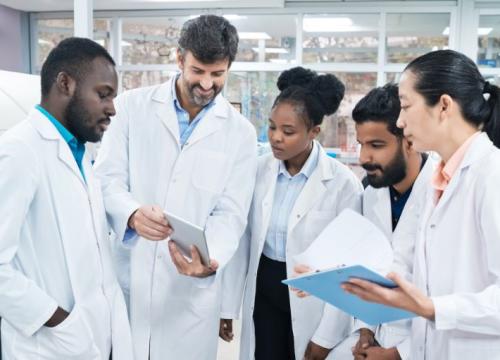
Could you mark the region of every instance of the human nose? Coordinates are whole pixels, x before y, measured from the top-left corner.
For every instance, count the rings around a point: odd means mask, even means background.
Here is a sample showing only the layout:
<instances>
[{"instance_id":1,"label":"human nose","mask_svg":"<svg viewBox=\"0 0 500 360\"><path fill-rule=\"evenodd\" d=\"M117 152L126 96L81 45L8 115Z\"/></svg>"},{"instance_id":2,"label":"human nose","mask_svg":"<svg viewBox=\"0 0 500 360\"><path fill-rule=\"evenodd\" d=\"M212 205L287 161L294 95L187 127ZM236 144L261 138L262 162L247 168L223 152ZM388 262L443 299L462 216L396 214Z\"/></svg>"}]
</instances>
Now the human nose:
<instances>
[{"instance_id":1,"label":"human nose","mask_svg":"<svg viewBox=\"0 0 500 360\"><path fill-rule=\"evenodd\" d=\"M359 158L360 165L361 164L369 163L371 160L371 153L367 150L365 146L361 146Z\"/></svg>"},{"instance_id":2,"label":"human nose","mask_svg":"<svg viewBox=\"0 0 500 360\"><path fill-rule=\"evenodd\" d=\"M209 76L207 76L201 79L203 80L200 81L200 85L203 89L204 90L210 90L213 86L213 81L211 77Z\"/></svg>"}]
</instances>

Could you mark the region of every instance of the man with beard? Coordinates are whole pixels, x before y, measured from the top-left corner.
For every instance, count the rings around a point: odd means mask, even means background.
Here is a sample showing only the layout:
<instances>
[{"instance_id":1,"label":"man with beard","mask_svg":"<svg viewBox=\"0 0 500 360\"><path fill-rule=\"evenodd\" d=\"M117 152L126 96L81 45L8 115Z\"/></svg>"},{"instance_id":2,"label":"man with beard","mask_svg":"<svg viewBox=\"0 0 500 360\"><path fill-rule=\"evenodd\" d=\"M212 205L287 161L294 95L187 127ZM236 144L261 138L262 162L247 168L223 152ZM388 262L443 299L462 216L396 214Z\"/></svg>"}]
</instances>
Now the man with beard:
<instances>
[{"instance_id":1,"label":"man with beard","mask_svg":"<svg viewBox=\"0 0 500 360\"><path fill-rule=\"evenodd\" d=\"M116 265L124 292L129 298L129 309L136 360L182 359L216 359L221 299L221 270L234 254L245 228L256 174L256 133L251 123L235 110L221 94L230 66L236 55L238 40L237 30L223 16L203 15L185 23L181 31L176 60L181 71L165 84L125 92L117 100L117 115L103 140L96 162L96 170L102 180L106 210L114 232ZM204 229L211 260L207 267L202 263L197 249L192 247L189 261L181 254L173 241L164 241L172 232L163 211L171 213Z\"/></svg>"},{"instance_id":2,"label":"man with beard","mask_svg":"<svg viewBox=\"0 0 500 360\"><path fill-rule=\"evenodd\" d=\"M394 261L392 269L410 278L412 273L414 245L417 233L418 217L433 170L433 162L427 155L416 152L409 141L404 138L402 130L395 125L401 111L397 85L388 84L383 87L374 89L358 102L352 113L356 126L357 139L361 147L359 160L362 167L366 170L368 186L363 193L363 215L378 226L384 232L391 243L394 253ZM328 359L384 360L409 359L409 349L410 320L406 320L374 327L355 319L353 332L351 336L331 351Z\"/></svg>"},{"instance_id":3,"label":"man with beard","mask_svg":"<svg viewBox=\"0 0 500 360\"><path fill-rule=\"evenodd\" d=\"M115 359L133 359L131 337L125 302L112 266L105 210L99 184L94 177L89 159L85 152L85 143L99 141L115 113L113 102L117 89L117 77L114 61L103 47L88 39L71 38L63 41L51 51L41 70L41 101L25 120L4 134L0 140L0 191L2 195L0 231L0 313L3 318L1 331L4 360L17 359L54 359L109 360L112 354Z\"/></svg>"}]
</instances>

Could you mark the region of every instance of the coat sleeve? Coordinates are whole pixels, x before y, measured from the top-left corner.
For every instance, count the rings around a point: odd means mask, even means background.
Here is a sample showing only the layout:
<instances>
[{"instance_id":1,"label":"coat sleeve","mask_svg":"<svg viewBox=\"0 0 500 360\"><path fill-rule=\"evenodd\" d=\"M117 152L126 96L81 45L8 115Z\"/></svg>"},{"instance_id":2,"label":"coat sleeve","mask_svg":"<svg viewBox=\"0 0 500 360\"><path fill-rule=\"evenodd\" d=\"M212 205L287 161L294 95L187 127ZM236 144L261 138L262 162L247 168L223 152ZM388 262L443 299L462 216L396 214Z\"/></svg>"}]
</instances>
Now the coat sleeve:
<instances>
[{"instance_id":1,"label":"coat sleeve","mask_svg":"<svg viewBox=\"0 0 500 360\"><path fill-rule=\"evenodd\" d=\"M223 191L207 221L205 233L210 254L211 257L219 263L219 271L223 269L236 252L241 238L245 230L247 223L247 219L254 188L257 168L257 148L255 131L252 129L244 135L238 143L239 147L235 151L230 174Z\"/></svg>"},{"instance_id":2,"label":"coat sleeve","mask_svg":"<svg viewBox=\"0 0 500 360\"><path fill-rule=\"evenodd\" d=\"M332 348L350 335L352 331L353 321L352 317L329 305L325 304L322 318L318 327L311 340L315 343L326 348ZM338 214L345 209L349 208L361 214L361 204L363 187L360 182L350 170L346 170L346 178L342 187L339 191L338 201L336 205L336 213Z\"/></svg>"},{"instance_id":3,"label":"coat sleeve","mask_svg":"<svg viewBox=\"0 0 500 360\"><path fill-rule=\"evenodd\" d=\"M30 336L43 326L46 321L52 316L58 306L55 300L39 287L35 282L28 278L15 266L17 254L21 239L21 232L38 187L39 171L37 158L35 153L19 140L4 137L0 145L0 192L2 196L2 202L0 209L0 316L19 331L26 336ZM43 234L30 234L35 237Z\"/></svg>"},{"instance_id":4,"label":"coat sleeve","mask_svg":"<svg viewBox=\"0 0 500 360\"><path fill-rule=\"evenodd\" d=\"M103 138L94 166L96 175L99 179L101 183L107 217L117 239L126 240L126 244L131 246L136 243L137 239L134 232L127 231L127 225L129 217L134 211L140 207L140 203L134 199L130 191L129 164L129 160L128 156L129 152L129 124L128 113L126 105L127 98L125 93L116 100L115 104L117 112Z\"/></svg>"},{"instance_id":5,"label":"coat sleeve","mask_svg":"<svg viewBox=\"0 0 500 360\"><path fill-rule=\"evenodd\" d=\"M222 295L221 312L220 317L223 319L238 319L239 317L247 276L249 263L250 249L251 233L250 226L247 225L245 232L241 239L237 250L235 254L225 267L222 277Z\"/></svg>"},{"instance_id":6,"label":"coat sleeve","mask_svg":"<svg viewBox=\"0 0 500 360\"><path fill-rule=\"evenodd\" d=\"M435 308L435 329L440 330L453 330L453 329L482 334L495 335L500 335L500 262L499 258L500 250L500 192L498 188L500 181L499 157L495 157L495 165L488 167L488 174L483 174L478 185L474 190L478 192L477 200L475 205L477 217L468 221L478 224L479 232L477 238L469 240L478 242L478 246L485 246L485 265L492 284L478 293L457 293L448 295L432 297Z\"/></svg>"}]
</instances>

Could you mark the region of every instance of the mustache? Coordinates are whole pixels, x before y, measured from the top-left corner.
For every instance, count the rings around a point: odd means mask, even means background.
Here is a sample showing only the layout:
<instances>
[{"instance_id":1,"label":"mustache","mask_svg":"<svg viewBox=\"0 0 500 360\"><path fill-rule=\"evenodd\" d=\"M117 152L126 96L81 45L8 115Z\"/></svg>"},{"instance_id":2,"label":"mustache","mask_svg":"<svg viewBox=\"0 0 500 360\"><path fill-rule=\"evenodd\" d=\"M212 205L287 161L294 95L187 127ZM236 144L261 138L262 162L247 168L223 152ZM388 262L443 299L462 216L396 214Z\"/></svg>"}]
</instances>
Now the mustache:
<instances>
[{"instance_id":1,"label":"mustache","mask_svg":"<svg viewBox=\"0 0 500 360\"><path fill-rule=\"evenodd\" d=\"M367 171L383 170L382 166L378 164L366 163L365 164L361 164L361 167Z\"/></svg>"},{"instance_id":2,"label":"mustache","mask_svg":"<svg viewBox=\"0 0 500 360\"><path fill-rule=\"evenodd\" d=\"M195 85L193 85L191 89L193 90L197 88L201 90L202 91L207 91L208 89L206 90L201 87L201 85L197 84ZM211 90L215 92L217 91L217 87L215 85L213 86L208 90Z\"/></svg>"}]
</instances>

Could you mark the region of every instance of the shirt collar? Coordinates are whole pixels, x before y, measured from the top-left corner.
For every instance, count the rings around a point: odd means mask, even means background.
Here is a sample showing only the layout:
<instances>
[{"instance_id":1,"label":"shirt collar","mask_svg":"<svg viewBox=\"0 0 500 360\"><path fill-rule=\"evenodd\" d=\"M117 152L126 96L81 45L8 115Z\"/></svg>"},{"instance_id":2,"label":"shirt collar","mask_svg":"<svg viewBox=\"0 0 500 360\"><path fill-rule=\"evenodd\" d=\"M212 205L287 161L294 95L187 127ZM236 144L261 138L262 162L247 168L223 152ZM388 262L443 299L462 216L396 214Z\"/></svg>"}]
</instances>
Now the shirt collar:
<instances>
[{"instance_id":1,"label":"shirt collar","mask_svg":"<svg viewBox=\"0 0 500 360\"><path fill-rule=\"evenodd\" d=\"M56 118L40 105L36 105L35 108L41 112L56 128L63 138L68 144L78 142L74 135L69 132Z\"/></svg>"},{"instance_id":2,"label":"shirt collar","mask_svg":"<svg viewBox=\"0 0 500 360\"><path fill-rule=\"evenodd\" d=\"M434 174L432 179L432 183L435 189L440 190L444 190L449 183L452 177L458 169L461 163L464 158L467 151L470 146L475 138L481 133L478 131L469 137L455 152L445 164L442 160L437 167Z\"/></svg>"},{"instance_id":3,"label":"shirt collar","mask_svg":"<svg viewBox=\"0 0 500 360\"><path fill-rule=\"evenodd\" d=\"M175 107L177 111L185 111L187 110L183 109L177 96L176 87L176 83L181 74L179 71L173 78L172 81L172 86L171 86L173 102ZM215 104L215 97L211 102L206 105L202 110L209 109Z\"/></svg>"},{"instance_id":4,"label":"shirt collar","mask_svg":"<svg viewBox=\"0 0 500 360\"><path fill-rule=\"evenodd\" d=\"M296 176L300 174L304 175L308 179L316 167L318 160L319 152L319 148L317 144L313 140L313 147L311 152L308 158L301 169L300 172L293 176ZM280 161L279 166L279 175L283 175L291 178L291 176L286 168L284 161Z\"/></svg>"}]
</instances>

